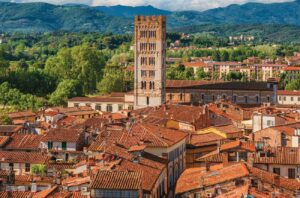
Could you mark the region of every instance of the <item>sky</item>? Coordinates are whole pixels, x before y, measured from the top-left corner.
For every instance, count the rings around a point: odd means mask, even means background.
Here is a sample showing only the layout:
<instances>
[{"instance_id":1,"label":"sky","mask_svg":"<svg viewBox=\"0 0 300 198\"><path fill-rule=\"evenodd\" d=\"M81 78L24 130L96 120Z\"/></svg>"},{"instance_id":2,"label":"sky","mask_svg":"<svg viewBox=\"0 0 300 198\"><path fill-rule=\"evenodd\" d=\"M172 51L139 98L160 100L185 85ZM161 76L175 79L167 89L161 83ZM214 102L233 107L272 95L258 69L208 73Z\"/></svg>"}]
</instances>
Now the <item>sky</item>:
<instances>
[{"instance_id":1,"label":"sky","mask_svg":"<svg viewBox=\"0 0 300 198\"><path fill-rule=\"evenodd\" d=\"M249 2L270 3L283 2L292 1L290 0L11 0L11 2L46 2L54 4L60 4L73 3L86 4L92 6L100 6L125 5L132 6L151 5L158 8L168 10L194 10L201 11L213 8L223 7L227 6L231 4L243 4Z\"/></svg>"}]
</instances>

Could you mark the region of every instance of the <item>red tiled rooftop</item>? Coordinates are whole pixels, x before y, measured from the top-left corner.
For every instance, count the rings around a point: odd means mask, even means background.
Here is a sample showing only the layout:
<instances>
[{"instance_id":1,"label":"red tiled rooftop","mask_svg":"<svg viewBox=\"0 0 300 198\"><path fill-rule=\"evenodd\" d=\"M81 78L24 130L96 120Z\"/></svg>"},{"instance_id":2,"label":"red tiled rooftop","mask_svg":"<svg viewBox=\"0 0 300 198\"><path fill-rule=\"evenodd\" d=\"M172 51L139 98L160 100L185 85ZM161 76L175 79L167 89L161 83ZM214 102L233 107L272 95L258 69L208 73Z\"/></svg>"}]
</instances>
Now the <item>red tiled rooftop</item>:
<instances>
[{"instance_id":1,"label":"red tiled rooftop","mask_svg":"<svg viewBox=\"0 0 300 198\"><path fill-rule=\"evenodd\" d=\"M300 67L293 67L289 66L289 67L284 68L284 71L300 71Z\"/></svg>"},{"instance_id":2,"label":"red tiled rooftop","mask_svg":"<svg viewBox=\"0 0 300 198\"><path fill-rule=\"evenodd\" d=\"M13 112L8 114L8 115L11 119L15 119L25 117L34 117L36 114L31 111L26 111L22 112Z\"/></svg>"},{"instance_id":3,"label":"red tiled rooftop","mask_svg":"<svg viewBox=\"0 0 300 198\"><path fill-rule=\"evenodd\" d=\"M300 96L300 91L295 91L297 90L292 91L286 90L278 90L277 93L277 95L281 95L294 96Z\"/></svg>"},{"instance_id":4,"label":"red tiled rooftop","mask_svg":"<svg viewBox=\"0 0 300 198\"><path fill-rule=\"evenodd\" d=\"M213 166L211 167L213 171L209 171L207 172L202 168L190 168L185 170L180 177L177 182L176 189L176 194L181 194L190 191L210 186L214 186L214 185L239 178L248 176L249 172L245 164L241 163L237 163L239 164L234 164L229 166L221 167L217 165L219 169L215 170Z\"/></svg>"},{"instance_id":5,"label":"red tiled rooftop","mask_svg":"<svg viewBox=\"0 0 300 198\"><path fill-rule=\"evenodd\" d=\"M0 158L1 162L12 163L22 163L41 164L45 164L48 159L47 155L45 155L39 152L25 152L7 151L0 151Z\"/></svg>"},{"instance_id":6,"label":"red tiled rooftop","mask_svg":"<svg viewBox=\"0 0 300 198\"><path fill-rule=\"evenodd\" d=\"M23 134L13 134L10 141L5 147L5 149L12 150L38 150L40 145L41 140L43 136L41 135Z\"/></svg>"},{"instance_id":7,"label":"red tiled rooftop","mask_svg":"<svg viewBox=\"0 0 300 198\"><path fill-rule=\"evenodd\" d=\"M77 142L79 139L82 132L81 131L76 129L61 128L57 128L55 129L51 129L46 133L42 139L43 142L52 141L65 142L63 141L72 142Z\"/></svg>"},{"instance_id":8,"label":"red tiled rooftop","mask_svg":"<svg viewBox=\"0 0 300 198\"><path fill-rule=\"evenodd\" d=\"M104 189L111 190L109 189L126 190L137 190L141 189L141 173L136 172L118 171L99 171L92 182L91 187L93 189Z\"/></svg>"},{"instance_id":9,"label":"red tiled rooftop","mask_svg":"<svg viewBox=\"0 0 300 198\"><path fill-rule=\"evenodd\" d=\"M181 63L186 67L205 67L208 65L202 61L197 61L199 62L189 62Z\"/></svg>"}]
</instances>

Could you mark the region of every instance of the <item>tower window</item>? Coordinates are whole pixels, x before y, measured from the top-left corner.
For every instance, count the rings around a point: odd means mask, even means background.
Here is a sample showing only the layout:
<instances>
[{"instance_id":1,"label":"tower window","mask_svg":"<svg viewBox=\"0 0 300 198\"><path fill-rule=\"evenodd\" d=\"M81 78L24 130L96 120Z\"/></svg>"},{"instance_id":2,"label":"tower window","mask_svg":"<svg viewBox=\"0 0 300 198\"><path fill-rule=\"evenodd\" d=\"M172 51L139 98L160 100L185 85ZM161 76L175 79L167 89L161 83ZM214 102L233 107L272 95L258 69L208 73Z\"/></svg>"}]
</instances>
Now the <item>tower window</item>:
<instances>
[{"instance_id":1,"label":"tower window","mask_svg":"<svg viewBox=\"0 0 300 198\"><path fill-rule=\"evenodd\" d=\"M155 71L149 71L149 77L155 77Z\"/></svg>"},{"instance_id":2,"label":"tower window","mask_svg":"<svg viewBox=\"0 0 300 198\"><path fill-rule=\"evenodd\" d=\"M148 101L150 100L148 96L146 99L147 100L147 104L148 106L150 102Z\"/></svg>"},{"instance_id":3,"label":"tower window","mask_svg":"<svg viewBox=\"0 0 300 198\"><path fill-rule=\"evenodd\" d=\"M147 76L147 72L144 70L141 71L141 76L144 77L146 77Z\"/></svg>"},{"instance_id":4,"label":"tower window","mask_svg":"<svg viewBox=\"0 0 300 198\"><path fill-rule=\"evenodd\" d=\"M141 89L146 89L146 82L145 81L141 81Z\"/></svg>"}]
</instances>

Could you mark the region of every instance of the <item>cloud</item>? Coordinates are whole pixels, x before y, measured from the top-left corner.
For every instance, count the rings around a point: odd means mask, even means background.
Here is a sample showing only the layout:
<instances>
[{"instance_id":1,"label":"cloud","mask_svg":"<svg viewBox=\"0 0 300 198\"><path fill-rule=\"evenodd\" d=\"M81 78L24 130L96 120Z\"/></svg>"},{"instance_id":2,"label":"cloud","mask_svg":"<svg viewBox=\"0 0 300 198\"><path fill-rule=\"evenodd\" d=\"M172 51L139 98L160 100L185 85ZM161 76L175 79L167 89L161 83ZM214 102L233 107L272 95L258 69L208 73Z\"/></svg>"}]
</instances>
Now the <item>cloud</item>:
<instances>
[{"instance_id":1,"label":"cloud","mask_svg":"<svg viewBox=\"0 0 300 198\"><path fill-rule=\"evenodd\" d=\"M292 1L290 0L82 0L78 1L74 0L12 0L12 2L46 2L56 4L76 3L85 4L92 6L100 6L125 5L132 6L151 5L160 9L173 10L196 10L200 11L215 8L227 6L231 4L243 4L248 2L271 3Z\"/></svg>"}]
</instances>

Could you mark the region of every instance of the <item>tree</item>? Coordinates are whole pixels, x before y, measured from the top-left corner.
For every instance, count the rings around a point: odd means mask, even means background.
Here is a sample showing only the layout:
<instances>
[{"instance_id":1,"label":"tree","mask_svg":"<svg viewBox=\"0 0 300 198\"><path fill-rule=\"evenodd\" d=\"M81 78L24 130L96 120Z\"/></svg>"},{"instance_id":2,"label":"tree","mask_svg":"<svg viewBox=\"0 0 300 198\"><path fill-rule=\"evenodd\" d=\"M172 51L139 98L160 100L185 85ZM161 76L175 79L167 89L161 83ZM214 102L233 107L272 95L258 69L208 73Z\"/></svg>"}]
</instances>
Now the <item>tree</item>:
<instances>
[{"instance_id":1,"label":"tree","mask_svg":"<svg viewBox=\"0 0 300 198\"><path fill-rule=\"evenodd\" d=\"M221 60L220 51L218 50L214 50L212 54L212 59L215 61L220 61Z\"/></svg>"},{"instance_id":2,"label":"tree","mask_svg":"<svg viewBox=\"0 0 300 198\"><path fill-rule=\"evenodd\" d=\"M60 105L64 105L66 104L68 99L72 97L78 96L82 94L82 88L80 84L77 80L62 80L57 87L57 89L50 95L49 102L50 105L54 105L55 106Z\"/></svg>"},{"instance_id":3,"label":"tree","mask_svg":"<svg viewBox=\"0 0 300 198\"><path fill-rule=\"evenodd\" d=\"M300 90L300 80L293 80L291 81L286 85L285 90Z\"/></svg>"},{"instance_id":4,"label":"tree","mask_svg":"<svg viewBox=\"0 0 300 198\"><path fill-rule=\"evenodd\" d=\"M124 78L124 74L122 70L118 67L113 67L109 66L105 69L105 73L103 78L97 85L97 89L101 94L105 94L113 92L119 92L123 91L124 85L123 87Z\"/></svg>"},{"instance_id":5,"label":"tree","mask_svg":"<svg viewBox=\"0 0 300 198\"><path fill-rule=\"evenodd\" d=\"M12 120L11 120L6 112L1 111L0 114L0 125L8 125L12 124Z\"/></svg>"},{"instance_id":6,"label":"tree","mask_svg":"<svg viewBox=\"0 0 300 198\"><path fill-rule=\"evenodd\" d=\"M203 68L198 68L196 71L196 79L200 79L198 80L204 79L208 76L207 75Z\"/></svg>"},{"instance_id":7,"label":"tree","mask_svg":"<svg viewBox=\"0 0 300 198\"><path fill-rule=\"evenodd\" d=\"M221 61L229 61L229 54L227 50L222 50L220 53L220 57Z\"/></svg>"}]
</instances>

